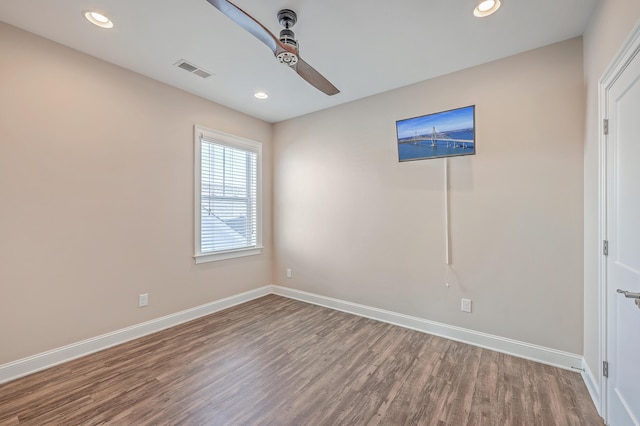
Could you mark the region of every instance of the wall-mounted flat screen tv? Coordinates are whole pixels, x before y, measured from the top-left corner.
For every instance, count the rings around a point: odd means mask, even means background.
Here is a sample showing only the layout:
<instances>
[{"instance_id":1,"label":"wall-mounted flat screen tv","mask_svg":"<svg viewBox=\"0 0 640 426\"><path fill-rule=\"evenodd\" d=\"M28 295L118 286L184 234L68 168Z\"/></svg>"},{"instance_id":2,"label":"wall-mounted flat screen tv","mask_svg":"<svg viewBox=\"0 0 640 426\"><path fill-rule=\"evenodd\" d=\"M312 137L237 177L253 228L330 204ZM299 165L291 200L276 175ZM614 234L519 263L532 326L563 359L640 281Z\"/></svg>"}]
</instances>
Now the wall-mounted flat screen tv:
<instances>
[{"instance_id":1,"label":"wall-mounted flat screen tv","mask_svg":"<svg viewBox=\"0 0 640 426\"><path fill-rule=\"evenodd\" d=\"M475 141L475 105L459 108L397 121L396 124L399 162L436 158L467 155L472 155L476 154Z\"/></svg>"}]
</instances>

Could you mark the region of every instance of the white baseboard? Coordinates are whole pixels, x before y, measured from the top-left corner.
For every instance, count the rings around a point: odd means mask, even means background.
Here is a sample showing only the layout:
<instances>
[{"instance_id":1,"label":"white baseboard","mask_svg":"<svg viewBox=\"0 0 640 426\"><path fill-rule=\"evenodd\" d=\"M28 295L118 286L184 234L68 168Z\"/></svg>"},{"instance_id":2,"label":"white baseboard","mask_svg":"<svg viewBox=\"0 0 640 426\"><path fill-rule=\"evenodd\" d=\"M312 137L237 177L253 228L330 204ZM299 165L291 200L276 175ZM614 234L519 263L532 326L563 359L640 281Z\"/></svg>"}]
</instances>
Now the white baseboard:
<instances>
[{"instance_id":1,"label":"white baseboard","mask_svg":"<svg viewBox=\"0 0 640 426\"><path fill-rule=\"evenodd\" d=\"M582 369L582 356L532 344L437 322L358 304L289 288L273 285L271 290L274 294L318 305L388 323L492 350L549 365L573 371Z\"/></svg>"},{"instance_id":2,"label":"white baseboard","mask_svg":"<svg viewBox=\"0 0 640 426\"><path fill-rule=\"evenodd\" d=\"M587 388L593 402L600 416L604 416L601 410L602 407L600 395L600 388L599 381L594 377L593 373L585 359L583 358L582 362L583 370L581 374L584 382Z\"/></svg>"},{"instance_id":3,"label":"white baseboard","mask_svg":"<svg viewBox=\"0 0 640 426\"><path fill-rule=\"evenodd\" d=\"M269 294L274 294L404 327L527 359L573 371L584 368L583 377L595 403L598 394L596 382L581 356L544 347L415 317L284 287L272 285L263 287L153 320L82 341L5 364L0 365L0 384L34 373L59 364L150 334L154 333Z\"/></svg>"},{"instance_id":4,"label":"white baseboard","mask_svg":"<svg viewBox=\"0 0 640 426\"><path fill-rule=\"evenodd\" d=\"M271 293L271 285L260 288L209 303L186 310L92 338L5 364L0 365L0 384L16 379L77 358L150 334L169 328L254 299L265 296Z\"/></svg>"}]
</instances>

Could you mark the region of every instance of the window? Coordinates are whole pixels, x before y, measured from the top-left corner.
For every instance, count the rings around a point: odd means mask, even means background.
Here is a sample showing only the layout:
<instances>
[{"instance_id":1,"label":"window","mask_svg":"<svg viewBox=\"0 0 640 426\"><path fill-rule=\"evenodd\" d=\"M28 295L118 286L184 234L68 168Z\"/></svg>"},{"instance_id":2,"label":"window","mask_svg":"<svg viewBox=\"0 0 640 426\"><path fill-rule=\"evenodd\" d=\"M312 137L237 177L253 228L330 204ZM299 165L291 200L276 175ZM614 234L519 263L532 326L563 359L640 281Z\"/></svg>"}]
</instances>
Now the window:
<instances>
[{"instance_id":1,"label":"window","mask_svg":"<svg viewBox=\"0 0 640 426\"><path fill-rule=\"evenodd\" d=\"M261 162L261 144L256 142L200 127L195 125L195 255L196 263L200 263L258 254L262 253L261 236L261 184L260 180Z\"/></svg>"}]
</instances>

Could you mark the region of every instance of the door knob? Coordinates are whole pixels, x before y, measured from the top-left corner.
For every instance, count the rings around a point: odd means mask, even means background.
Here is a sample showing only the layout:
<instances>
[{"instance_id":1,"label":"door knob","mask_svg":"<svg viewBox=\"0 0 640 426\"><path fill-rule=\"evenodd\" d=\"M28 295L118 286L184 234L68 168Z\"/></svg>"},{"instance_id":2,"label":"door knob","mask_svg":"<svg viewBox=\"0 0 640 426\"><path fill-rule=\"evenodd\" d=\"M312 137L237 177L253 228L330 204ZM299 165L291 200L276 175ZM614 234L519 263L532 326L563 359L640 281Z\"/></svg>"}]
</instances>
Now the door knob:
<instances>
[{"instance_id":1,"label":"door knob","mask_svg":"<svg viewBox=\"0 0 640 426\"><path fill-rule=\"evenodd\" d=\"M640 293L638 293L617 289L617 293L619 293L623 294L627 298L635 299L634 301L635 303L638 307L640 310Z\"/></svg>"},{"instance_id":2,"label":"door knob","mask_svg":"<svg viewBox=\"0 0 640 426\"><path fill-rule=\"evenodd\" d=\"M617 289L617 293L625 294L623 295L627 298L637 299L640 299L640 293L636 293L619 289Z\"/></svg>"}]
</instances>

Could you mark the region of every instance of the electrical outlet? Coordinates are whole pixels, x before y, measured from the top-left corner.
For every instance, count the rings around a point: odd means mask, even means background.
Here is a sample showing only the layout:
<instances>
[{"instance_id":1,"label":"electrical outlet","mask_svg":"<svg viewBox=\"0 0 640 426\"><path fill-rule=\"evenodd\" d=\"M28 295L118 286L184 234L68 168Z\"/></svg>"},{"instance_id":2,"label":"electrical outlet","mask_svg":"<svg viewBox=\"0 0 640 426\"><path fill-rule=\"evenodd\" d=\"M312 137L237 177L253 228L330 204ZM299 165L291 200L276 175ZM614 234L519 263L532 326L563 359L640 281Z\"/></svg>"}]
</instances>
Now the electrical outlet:
<instances>
[{"instance_id":1,"label":"electrical outlet","mask_svg":"<svg viewBox=\"0 0 640 426\"><path fill-rule=\"evenodd\" d=\"M287 278L292 278L292 269L288 268L286 272L287 276Z\"/></svg>"},{"instance_id":2,"label":"electrical outlet","mask_svg":"<svg viewBox=\"0 0 640 426\"><path fill-rule=\"evenodd\" d=\"M143 307L148 305L148 294L146 293L144 294L140 294L139 297L139 307Z\"/></svg>"},{"instance_id":3,"label":"electrical outlet","mask_svg":"<svg viewBox=\"0 0 640 426\"><path fill-rule=\"evenodd\" d=\"M469 299L463 299L465 298L461 299L461 309L464 313L465 312L471 313L472 309L472 301Z\"/></svg>"}]
</instances>

